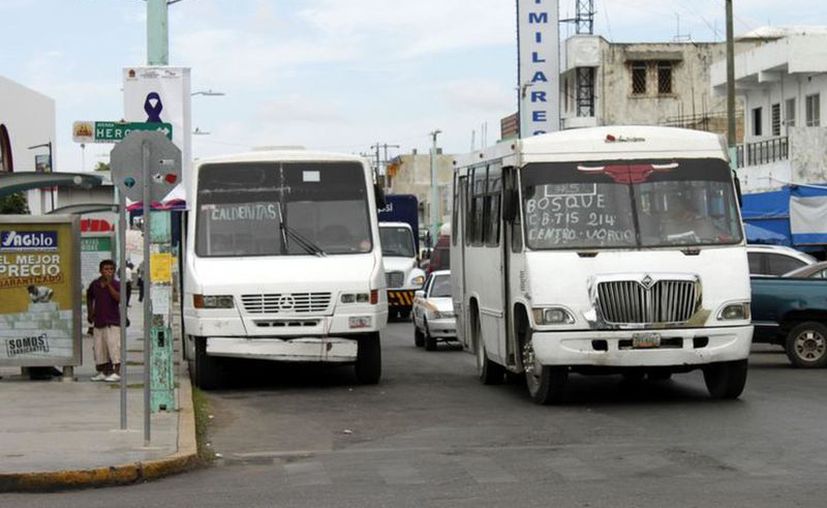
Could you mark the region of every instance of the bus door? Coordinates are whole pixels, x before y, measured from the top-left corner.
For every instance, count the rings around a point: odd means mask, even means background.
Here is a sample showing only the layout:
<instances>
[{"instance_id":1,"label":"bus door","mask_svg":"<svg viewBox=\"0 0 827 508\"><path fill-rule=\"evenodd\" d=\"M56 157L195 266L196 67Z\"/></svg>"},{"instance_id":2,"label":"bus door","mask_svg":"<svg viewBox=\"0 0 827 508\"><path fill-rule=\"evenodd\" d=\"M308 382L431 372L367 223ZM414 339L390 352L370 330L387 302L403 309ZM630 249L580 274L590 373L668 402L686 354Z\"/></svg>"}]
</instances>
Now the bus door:
<instances>
[{"instance_id":1,"label":"bus door","mask_svg":"<svg viewBox=\"0 0 827 508\"><path fill-rule=\"evenodd\" d=\"M478 249L479 257L476 261L478 269L476 275L486 280L480 291L480 313L481 325L488 352L497 359L498 363L504 364L506 356L505 338L506 322L505 273L504 268L502 218L502 202L503 176L501 163L496 162L489 165L487 173L487 184L482 195L475 188L476 207L481 207L482 219L476 240L483 249ZM479 177L475 172L475 180Z\"/></svg>"},{"instance_id":2,"label":"bus door","mask_svg":"<svg viewBox=\"0 0 827 508\"><path fill-rule=\"evenodd\" d=\"M470 346L466 332L467 328L464 298L466 291L465 268L465 219L467 211L467 199L468 181L467 176L454 172L453 198L450 260L452 276L452 300L456 318L457 336L467 351Z\"/></svg>"},{"instance_id":3,"label":"bus door","mask_svg":"<svg viewBox=\"0 0 827 508\"><path fill-rule=\"evenodd\" d=\"M520 272L524 270L524 266L522 254L522 232L519 199L519 186L516 167L505 167L503 171L503 183L501 203L503 239L501 249L503 260L503 285L505 320L505 365L516 366L519 353L518 339L515 332L514 319L514 304L521 295L519 286L514 283L520 280Z\"/></svg>"}]
</instances>

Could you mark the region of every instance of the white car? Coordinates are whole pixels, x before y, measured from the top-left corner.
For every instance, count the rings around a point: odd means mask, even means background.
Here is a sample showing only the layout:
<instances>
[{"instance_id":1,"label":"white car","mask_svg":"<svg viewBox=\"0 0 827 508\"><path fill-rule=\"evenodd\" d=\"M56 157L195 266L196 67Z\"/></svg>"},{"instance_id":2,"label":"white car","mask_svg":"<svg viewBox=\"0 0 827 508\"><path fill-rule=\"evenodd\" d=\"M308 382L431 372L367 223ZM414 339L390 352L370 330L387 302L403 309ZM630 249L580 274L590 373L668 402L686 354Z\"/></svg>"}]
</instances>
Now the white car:
<instances>
[{"instance_id":1,"label":"white car","mask_svg":"<svg viewBox=\"0 0 827 508\"><path fill-rule=\"evenodd\" d=\"M422 290L416 290L412 309L413 321L415 332L415 344L418 348L424 345L426 350L431 351L435 350L437 341L456 340L456 322L451 295L450 270L445 270L432 272L428 277Z\"/></svg>"},{"instance_id":2,"label":"white car","mask_svg":"<svg viewBox=\"0 0 827 508\"><path fill-rule=\"evenodd\" d=\"M750 275L769 276L780 276L791 271L816 263L816 259L808 254L789 247L774 245L769 245L747 244L747 251L749 265Z\"/></svg>"}]
</instances>

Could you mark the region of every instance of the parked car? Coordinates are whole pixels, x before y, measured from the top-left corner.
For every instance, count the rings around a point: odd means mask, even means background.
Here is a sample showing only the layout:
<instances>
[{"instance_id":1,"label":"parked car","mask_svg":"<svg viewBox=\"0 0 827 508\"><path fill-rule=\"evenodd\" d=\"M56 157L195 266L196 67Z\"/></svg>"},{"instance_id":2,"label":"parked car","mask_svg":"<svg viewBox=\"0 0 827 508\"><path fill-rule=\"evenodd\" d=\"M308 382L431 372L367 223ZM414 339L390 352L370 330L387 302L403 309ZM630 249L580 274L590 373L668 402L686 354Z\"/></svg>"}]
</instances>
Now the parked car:
<instances>
[{"instance_id":1,"label":"parked car","mask_svg":"<svg viewBox=\"0 0 827 508\"><path fill-rule=\"evenodd\" d=\"M816 259L810 255L789 247L774 245L765 245L749 244L747 247L750 275L773 276L780 276L793 270L816 263Z\"/></svg>"},{"instance_id":2,"label":"parked car","mask_svg":"<svg viewBox=\"0 0 827 508\"><path fill-rule=\"evenodd\" d=\"M412 312L413 316L415 345L419 347L424 346L426 350L431 351L435 350L438 341L456 340L456 323L451 294L450 270L439 270L431 273L426 280L424 288L415 292Z\"/></svg>"},{"instance_id":3,"label":"parked car","mask_svg":"<svg viewBox=\"0 0 827 508\"><path fill-rule=\"evenodd\" d=\"M778 277L755 277L751 278L751 311L754 328L753 343L769 343L783 346L790 361L795 367L808 368L815 368L827 365L827 282L824 278Z\"/></svg>"},{"instance_id":4,"label":"parked car","mask_svg":"<svg viewBox=\"0 0 827 508\"><path fill-rule=\"evenodd\" d=\"M821 261L814 264L805 266L784 274L783 277L792 278L812 278L827 279L827 261Z\"/></svg>"}]
</instances>

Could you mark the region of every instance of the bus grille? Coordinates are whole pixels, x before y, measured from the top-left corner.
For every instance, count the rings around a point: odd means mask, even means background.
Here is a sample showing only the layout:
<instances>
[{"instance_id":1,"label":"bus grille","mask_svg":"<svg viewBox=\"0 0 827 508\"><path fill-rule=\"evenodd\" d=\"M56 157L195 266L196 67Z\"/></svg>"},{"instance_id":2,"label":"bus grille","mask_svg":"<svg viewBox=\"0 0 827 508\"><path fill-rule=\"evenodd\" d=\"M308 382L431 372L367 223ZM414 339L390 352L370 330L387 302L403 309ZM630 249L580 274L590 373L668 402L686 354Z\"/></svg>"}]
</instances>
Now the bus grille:
<instances>
[{"instance_id":1,"label":"bus grille","mask_svg":"<svg viewBox=\"0 0 827 508\"><path fill-rule=\"evenodd\" d=\"M637 281L607 281L598 284L598 307L605 322L613 324L624 324L681 323L689 320L695 312L700 302L700 288L698 282L687 280L659 280L647 287Z\"/></svg>"},{"instance_id":2,"label":"bus grille","mask_svg":"<svg viewBox=\"0 0 827 508\"><path fill-rule=\"evenodd\" d=\"M403 287L404 283L404 272L398 271L394 271L392 272L388 272L385 274L386 278L386 284L387 288L398 288Z\"/></svg>"},{"instance_id":3,"label":"bus grille","mask_svg":"<svg viewBox=\"0 0 827 508\"><path fill-rule=\"evenodd\" d=\"M242 302L246 312L254 314L279 314L314 313L323 312L329 307L331 299L331 293L293 293L271 294L250 294L241 296Z\"/></svg>"}]
</instances>

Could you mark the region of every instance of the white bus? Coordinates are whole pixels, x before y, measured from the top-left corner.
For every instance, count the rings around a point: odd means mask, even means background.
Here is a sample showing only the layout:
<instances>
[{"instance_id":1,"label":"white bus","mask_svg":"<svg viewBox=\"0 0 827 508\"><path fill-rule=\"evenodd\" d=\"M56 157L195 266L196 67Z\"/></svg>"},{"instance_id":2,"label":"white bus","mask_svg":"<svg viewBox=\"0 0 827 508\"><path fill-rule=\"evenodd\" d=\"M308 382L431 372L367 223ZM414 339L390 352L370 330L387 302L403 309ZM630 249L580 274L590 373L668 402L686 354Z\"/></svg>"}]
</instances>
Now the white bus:
<instances>
[{"instance_id":1,"label":"white bus","mask_svg":"<svg viewBox=\"0 0 827 508\"><path fill-rule=\"evenodd\" d=\"M357 381L367 384L378 383L381 373L380 331L387 323L387 299L377 220L377 197L368 163L355 156L295 150L256 152L198 161L194 169L191 210L188 219L184 267L183 303L185 351L196 386L210 389L220 384L223 358L261 359L289 362L354 363Z\"/></svg>"},{"instance_id":2,"label":"white bus","mask_svg":"<svg viewBox=\"0 0 827 508\"><path fill-rule=\"evenodd\" d=\"M665 379L673 373L702 368L708 391L715 398L737 398L743 390L752 335L748 265L736 191L723 142L718 135L674 128L625 126L572 130L503 143L456 161L451 254L452 286L459 338L467 349L476 353L479 377L486 385L501 382L504 377L524 376L531 398L540 404L562 401L569 373L618 373L634 378Z\"/></svg>"}]
</instances>

